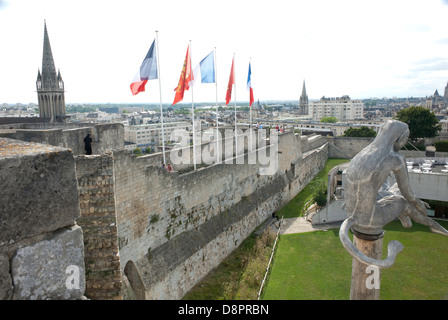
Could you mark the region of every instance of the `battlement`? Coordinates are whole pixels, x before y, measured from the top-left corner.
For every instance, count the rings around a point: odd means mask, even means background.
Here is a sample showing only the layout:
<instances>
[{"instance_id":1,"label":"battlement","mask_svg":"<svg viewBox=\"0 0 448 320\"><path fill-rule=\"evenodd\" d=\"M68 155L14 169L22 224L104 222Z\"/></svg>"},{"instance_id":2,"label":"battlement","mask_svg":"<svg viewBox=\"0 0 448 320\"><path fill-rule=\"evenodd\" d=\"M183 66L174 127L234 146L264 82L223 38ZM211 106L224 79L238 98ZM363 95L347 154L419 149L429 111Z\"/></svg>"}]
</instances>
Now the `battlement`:
<instances>
[{"instance_id":1,"label":"battlement","mask_svg":"<svg viewBox=\"0 0 448 320\"><path fill-rule=\"evenodd\" d=\"M103 154L106 150L117 149L124 149L124 127L122 123L102 124L80 123L12 123L14 124L0 125L0 137L8 138L31 142L39 143L71 149L75 155L85 154L85 145L83 140L87 134L90 134L93 140L92 145L93 154Z\"/></svg>"}]
</instances>

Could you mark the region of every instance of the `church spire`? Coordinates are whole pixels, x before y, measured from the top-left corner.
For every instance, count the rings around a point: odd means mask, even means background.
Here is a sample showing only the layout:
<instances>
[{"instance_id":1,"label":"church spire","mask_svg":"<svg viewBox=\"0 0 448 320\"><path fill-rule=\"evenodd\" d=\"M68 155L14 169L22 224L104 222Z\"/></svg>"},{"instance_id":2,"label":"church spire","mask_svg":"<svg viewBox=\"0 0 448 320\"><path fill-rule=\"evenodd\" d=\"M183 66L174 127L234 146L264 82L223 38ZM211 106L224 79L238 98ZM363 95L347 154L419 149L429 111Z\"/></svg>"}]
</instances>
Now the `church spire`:
<instances>
[{"instance_id":1,"label":"church spire","mask_svg":"<svg viewBox=\"0 0 448 320\"><path fill-rule=\"evenodd\" d=\"M307 97L305 83L305 79L303 82L302 95L302 97Z\"/></svg>"},{"instance_id":2,"label":"church spire","mask_svg":"<svg viewBox=\"0 0 448 320\"><path fill-rule=\"evenodd\" d=\"M57 88L58 84L56 70L53 57L49 39L47 29L46 23L44 20L44 35L43 52L42 65L42 69L41 73L44 87L49 88Z\"/></svg>"},{"instance_id":3,"label":"church spire","mask_svg":"<svg viewBox=\"0 0 448 320\"><path fill-rule=\"evenodd\" d=\"M44 21L44 41L43 46L42 69L38 70L38 74L36 84L38 96L39 116L43 118L48 118L52 121L65 121L66 117L66 113L64 91L64 83L60 71L56 72L55 66L47 30L46 21Z\"/></svg>"},{"instance_id":4,"label":"church spire","mask_svg":"<svg viewBox=\"0 0 448 320\"><path fill-rule=\"evenodd\" d=\"M300 96L299 107L299 114L303 115L307 115L309 111L309 103L307 93L306 94L305 79L303 82L302 95Z\"/></svg>"}]
</instances>

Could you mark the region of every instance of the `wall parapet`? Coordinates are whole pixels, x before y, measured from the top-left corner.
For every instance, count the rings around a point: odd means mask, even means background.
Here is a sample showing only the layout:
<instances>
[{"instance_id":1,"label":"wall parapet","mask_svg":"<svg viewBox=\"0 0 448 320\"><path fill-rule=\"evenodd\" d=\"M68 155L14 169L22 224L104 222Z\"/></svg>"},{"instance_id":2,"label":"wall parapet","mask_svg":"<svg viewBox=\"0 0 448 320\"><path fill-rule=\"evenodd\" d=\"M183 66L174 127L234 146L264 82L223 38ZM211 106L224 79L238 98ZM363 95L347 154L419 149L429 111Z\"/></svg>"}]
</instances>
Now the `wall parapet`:
<instances>
[{"instance_id":1,"label":"wall parapet","mask_svg":"<svg viewBox=\"0 0 448 320\"><path fill-rule=\"evenodd\" d=\"M82 299L85 287L83 233L76 221L80 214L76 180L74 155L68 149L4 138L0 138L0 184L2 188L0 195L0 272L0 300ZM72 286L67 286L67 269L77 274Z\"/></svg>"}]
</instances>

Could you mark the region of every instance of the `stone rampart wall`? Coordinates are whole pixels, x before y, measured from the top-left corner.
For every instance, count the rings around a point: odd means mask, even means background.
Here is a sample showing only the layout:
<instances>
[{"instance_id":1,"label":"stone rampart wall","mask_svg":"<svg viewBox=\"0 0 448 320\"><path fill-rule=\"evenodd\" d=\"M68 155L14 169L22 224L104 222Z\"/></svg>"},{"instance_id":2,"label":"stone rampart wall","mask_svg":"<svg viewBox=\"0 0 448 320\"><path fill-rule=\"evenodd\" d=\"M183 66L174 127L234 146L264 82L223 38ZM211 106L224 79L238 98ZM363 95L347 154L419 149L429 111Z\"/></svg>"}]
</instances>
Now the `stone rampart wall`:
<instances>
[{"instance_id":1,"label":"stone rampart wall","mask_svg":"<svg viewBox=\"0 0 448 320\"><path fill-rule=\"evenodd\" d=\"M56 124L49 123L28 124L20 123L22 124L4 125L0 125L1 135L3 137L21 140L31 142L41 143L70 149L76 155L85 154L85 148L84 139L86 135L90 133L93 140L92 145L92 150L93 154L103 154L106 150L119 149L124 149L124 127L122 123L104 124L76 123Z\"/></svg>"},{"instance_id":2,"label":"stone rampart wall","mask_svg":"<svg viewBox=\"0 0 448 320\"><path fill-rule=\"evenodd\" d=\"M338 158L343 159L352 158L374 140L374 138L347 137L326 137L326 138L330 145L329 148L328 158Z\"/></svg>"},{"instance_id":3,"label":"stone rampart wall","mask_svg":"<svg viewBox=\"0 0 448 320\"><path fill-rule=\"evenodd\" d=\"M322 139L319 147L301 155L301 138L291 133L279 136L278 151L278 169L274 175L260 175L260 164L217 164L183 174L167 172L159 166L148 166L148 158L137 158L126 151L114 151L115 194L121 269L136 291L140 291L140 298L157 299L179 299L196 283L217 265L269 216L288 202L323 168L327 155L327 146Z\"/></svg>"},{"instance_id":4,"label":"stone rampart wall","mask_svg":"<svg viewBox=\"0 0 448 320\"><path fill-rule=\"evenodd\" d=\"M75 221L80 215L74 157L72 152L68 149L4 138L0 138L0 185L2 190L0 196L0 300L8 300L83 299L85 285L83 232Z\"/></svg>"},{"instance_id":5,"label":"stone rampart wall","mask_svg":"<svg viewBox=\"0 0 448 320\"><path fill-rule=\"evenodd\" d=\"M85 294L88 298L98 300L122 299L122 281L119 258L114 187L114 176L113 157L109 152L101 155L81 156L76 157L76 168L81 216L77 222L82 227L84 235L85 264L86 272L86 287Z\"/></svg>"}]
</instances>

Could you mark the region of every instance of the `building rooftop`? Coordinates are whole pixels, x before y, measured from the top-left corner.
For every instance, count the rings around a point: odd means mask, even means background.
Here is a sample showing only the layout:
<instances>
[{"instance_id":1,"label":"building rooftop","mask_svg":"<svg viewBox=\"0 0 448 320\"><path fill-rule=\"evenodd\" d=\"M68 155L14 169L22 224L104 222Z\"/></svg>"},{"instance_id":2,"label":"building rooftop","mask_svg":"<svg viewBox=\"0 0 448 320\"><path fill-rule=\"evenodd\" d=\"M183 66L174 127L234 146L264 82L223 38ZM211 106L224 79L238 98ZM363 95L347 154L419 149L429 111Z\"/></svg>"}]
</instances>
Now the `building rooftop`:
<instances>
[{"instance_id":1,"label":"building rooftop","mask_svg":"<svg viewBox=\"0 0 448 320\"><path fill-rule=\"evenodd\" d=\"M408 173L431 174L441 174L448 175L448 158L432 158L423 157L419 158L407 158L406 160L408 168Z\"/></svg>"}]
</instances>

